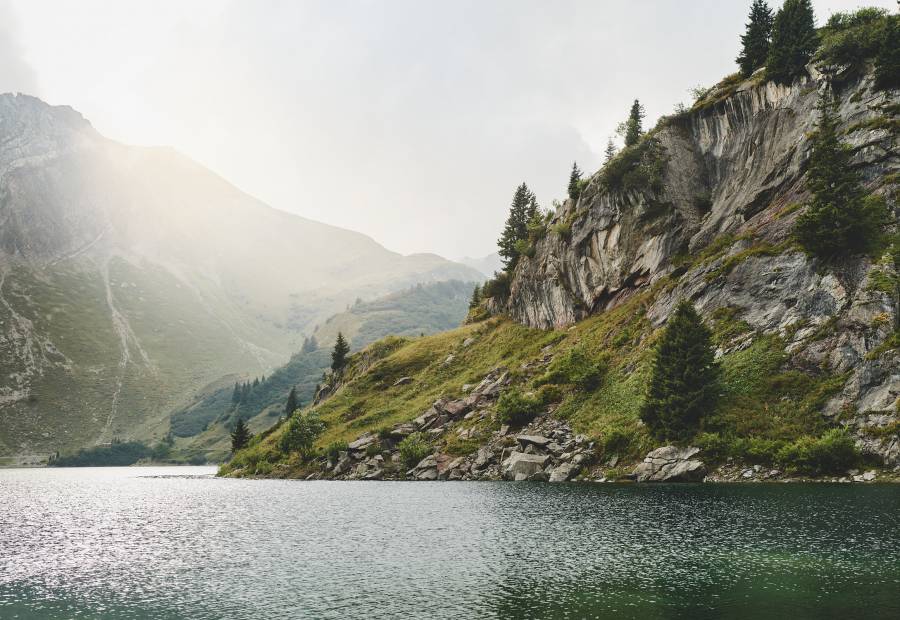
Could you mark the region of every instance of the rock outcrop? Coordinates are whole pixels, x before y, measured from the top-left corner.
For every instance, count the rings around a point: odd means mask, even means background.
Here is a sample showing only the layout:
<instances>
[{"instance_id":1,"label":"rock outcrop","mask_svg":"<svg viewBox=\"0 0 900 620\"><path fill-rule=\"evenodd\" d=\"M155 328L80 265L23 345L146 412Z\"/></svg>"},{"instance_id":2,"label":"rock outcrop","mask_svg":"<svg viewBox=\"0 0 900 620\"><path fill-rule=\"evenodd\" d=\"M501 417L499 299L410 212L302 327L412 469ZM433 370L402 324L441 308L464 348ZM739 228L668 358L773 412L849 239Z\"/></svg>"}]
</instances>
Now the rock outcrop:
<instances>
[{"instance_id":1,"label":"rock outcrop","mask_svg":"<svg viewBox=\"0 0 900 620\"><path fill-rule=\"evenodd\" d=\"M707 469L703 462L693 457L700 452L700 448L680 448L673 446L664 446L649 453L641 464L636 467L632 475L637 482L701 482L707 474Z\"/></svg>"}]
</instances>

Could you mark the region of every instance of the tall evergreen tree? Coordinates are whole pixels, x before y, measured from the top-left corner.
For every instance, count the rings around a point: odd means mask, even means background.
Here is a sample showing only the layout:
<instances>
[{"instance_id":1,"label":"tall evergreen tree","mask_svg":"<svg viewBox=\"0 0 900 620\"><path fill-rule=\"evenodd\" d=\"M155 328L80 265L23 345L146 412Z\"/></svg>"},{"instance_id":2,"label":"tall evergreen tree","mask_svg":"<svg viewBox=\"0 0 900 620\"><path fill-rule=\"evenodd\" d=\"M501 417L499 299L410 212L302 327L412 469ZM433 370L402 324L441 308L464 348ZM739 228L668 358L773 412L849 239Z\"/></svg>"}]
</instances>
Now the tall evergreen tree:
<instances>
[{"instance_id":1,"label":"tall evergreen tree","mask_svg":"<svg viewBox=\"0 0 900 620\"><path fill-rule=\"evenodd\" d=\"M235 382L233 391L232 396L232 403L235 404L239 403L241 399L241 390L239 384Z\"/></svg>"},{"instance_id":2,"label":"tall evergreen tree","mask_svg":"<svg viewBox=\"0 0 900 620\"><path fill-rule=\"evenodd\" d=\"M852 164L852 148L840 141L839 122L834 101L826 92L820 99L819 108L820 118L813 139L807 174L807 184L814 197L805 211L797 220L795 231L797 239L806 250L825 259L832 259L843 255L869 252L879 246L885 217L883 203L876 199L866 199L859 174Z\"/></svg>"},{"instance_id":3,"label":"tall evergreen tree","mask_svg":"<svg viewBox=\"0 0 900 620\"><path fill-rule=\"evenodd\" d=\"M642 122L645 115L644 109L637 98L635 99L629 113L629 117L624 126L624 141L626 147L632 146L638 143L643 133Z\"/></svg>"},{"instance_id":4,"label":"tall evergreen tree","mask_svg":"<svg viewBox=\"0 0 900 620\"><path fill-rule=\"evenodd\" d=\"M616 146L612 138L609 138L607 144L604 155L604 165L606 164L614 158L617 152Z\"/></svg>"},{"instance_id":5,"label":"tall evergreen tree","mask_svg":"<svg viewBox=\"0 0 900 620\"><path fill-rule=\"evenodd\" d=\"M521 254L521 242L528 239L528 222L538 210L536 199L524 181L516 190L511 204L509 214L505 224L504 229L498 242L500 256L503 258L503 266L505 271L512 272Z\"/></svg>"},{"instance_id":6,"label":"tall evergreen tree","mask_svg":"<svg viewBox=\"0 0 900 620\"><path fill-rule=\"evenodd\" d=\"M299 404L296 393L296 388L292 387L289 393L285 407L285 413L286 417L290 416L299 408Z\"/></svg>"},{"instance_id":7,"label":"tall evergreen tree","mask_svg":"<svg viewBox=\"0 0 900 620\"><path fill-rule=\"evenodd\" d=\"M744 77L748 77L758 68L765 64L768 53L773 22L772 11L764 0L753 0L749 15L749 21L746 25L746 33L741 36L742 50L736 61L739 65L741 73Z\"/></svg>"},{"instance_id":8,"label":"tall evergreen tree","mask_svg":"<svg viewBox=\"0 0 900 620\"><path fill-rule=\"evenodd\" d=\"M238 418L237 422L234 429L231 434L231 444L233 453L238 451L247 446L252 436L242 418Z\"/></svg>"},{"instance_id":9,"label":"tall evergreen tree","mask_svg":"<svg viewBox=\"0 0 900 620\"><path fill-rule=\"evenodd\" d=\"M811 0L786 0L776 15L773 24L771 40L766 61L766 75L768 79L788 85L797 77L804 73L806 65L816 50L818 42L815 26L815 20Z\"/></svg>"},{"instance_id":10,"label":"tall evergreen tree","mask_svg":"<svg viewBox=\"0 0 900 620\"><path fill-rule=\"evenodd\" d=\"M656 351L647 399L640 412L641 419L659 439L687 439L699 429L702 417L713 410L717 401L719 369L714 360L714 353L710 339L710 333L690 302L683 300L678 305L669 320Z\"/></svg>"},{"instance_id":11,"label":"tall evergreen tree","mask_svg":"<svg viewBox=\"0 0 900 620\"><path fill-rule=\"evenodd\" d=\"M340 373L346 365L347 361L347 354L349 353L350 347L348 343L340 331L339 331L332 353L332 360L331 369L336 373Z\"/></svg>"},{"instance_id":12,"label":"tall evergreen tree","mask_svg":"<svg viewBox=\"0 0 900 620\"><path fill-rule=\"evenodd\" d=\"M900 88L900 16L894 15L887 19L875 61L875 89L880 90L891 90Z\"/></svg>"},{"instance_id":13,"label":"tall evergreen tree","mask_svg":"<svg viewBox=\"0 0 900 620\"><path fill-rule=\"evenodd\" d=\"M481 300L481 290L480 285L476 284L473 290L472 295L470 299L469 305L469 309L475 309L480 304Z\"/></svg>"},{"instance_id":14,"label":"tall evergreen tree","mask_svg":"<svg viewBox=\"0 0 900 620\"><path fill-rule=\"evenodd\" d=\"M578 199L580 192L580 182L582 178L582 171L577 167L577 162L573 162L572 170L570 176L568 188L568 195L573 201Z\"/></svg>"},{"instance_id":15,"label":"tall evergreen tree","mask_svg":"<svg viewBox=\"0 0 900 620\"><path fill-rule=\"evenodd\" d=\"M249 382L246 382L242 385L241 392L240 402L245 402L249 397L251 388Z\"/></svg>"}]
</instances>

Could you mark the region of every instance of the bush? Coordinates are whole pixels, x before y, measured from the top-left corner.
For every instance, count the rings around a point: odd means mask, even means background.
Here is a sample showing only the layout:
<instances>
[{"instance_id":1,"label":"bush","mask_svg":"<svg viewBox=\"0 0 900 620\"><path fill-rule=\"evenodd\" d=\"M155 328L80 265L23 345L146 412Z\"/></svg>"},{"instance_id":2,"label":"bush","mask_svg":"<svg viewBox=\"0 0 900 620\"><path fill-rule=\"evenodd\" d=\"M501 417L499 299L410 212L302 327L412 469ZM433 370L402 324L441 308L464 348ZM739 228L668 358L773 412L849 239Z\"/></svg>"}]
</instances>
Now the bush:
<instances>
[{"instance_id":1,"label":"bush","mask_svg":"<svg viewBox=\"0 0 900 620\"><path fill-rule=\"evenodd\" d=\"M848 65L859 66L867 59L873 57L879 52L890 18L887 10L875 8L864 8L851 13L838 12L832 15L821 32L820 47L814 58L826 65L835 66Z\"/></svg>"},{"instance_id":2,"label":"bush","mask_svg":"<svg viewBox=\"0 0 900 620\"><path fill-rule=\"evenodd\" d=\"M314 444L325 428L325 424L314 410L304 414L290 416L287 427L280 439L280 447L283 452L299 452L303 458L307 458L311 455Z\"/></svg>"},{"instance_id":3,"label":"bush","mask_svg":"<svg viewBox=\"0 0 900 620\"><path fill-rule=\"evenodd\" d=\"M516 388L512 388L503 392L498 400L497 406L497 410L500 420L507 423L519 425L526 424L541 412L542 406L541 402L536 397L523 394L522 391Z\"/></svg>"},{"instance_id":4,"label":"bush","mask_svg":"<svg viewBox=\"0 0 900 620\"><path fill-rule=\"evenodd\" d=\"M631 429L614 428L601 436L600 443L601 450L604 455L611 455L628 456L637 448L640 442L637 439L635 430Z\"/></svg>"},{"instance_id":5,"label":"bush","mask_svg":"<svg viewBox=\"0 0 900 620\"><path fill-rule=\"evenodd\" d=\"M801 437L792 443L784 446L778 451L777 461L787 468L798 472L810 474L840 473L858 463L860 456L853 440L846 431L839 429L832 429L817 438L808 436Z\"/></svg>"},{"instance_id":6,"label":"bush","mask_svg":"<svg viewBox=\"0 0 900 620\"><path fill-rule=\"evenodd\" d=\"M494 278L485 282L482 288L482 298L496 298L502 300L508 299L510 292L510 275L506 272L494 272Z\"/></svg>"},{"instance_id":7,"label":"bush","mask_svg":"<svg viewBox=\"0 0 900 620\"><path fill-rule=\"evenodd\" d=\"M325 455L329 460L336 461L340 452L347 451L348 449L348 444L344 441L333 441L327 445L324 451Z\"/></svg>"},{"instance_id":8,"label":"bush","mask_svg":"<svg viewBox=\"0 0 900 620\"><path fill-rule=\"evenodd\" d=\"M604 166L600 174L600 184L609 191L617 190L634 191L651 191L657 193L662 190L662 178L666 161L664 148L658 140L652 136L644 139L632 146L625 148Z\"/></svg>"},{"instance_id":9,"label":"bush","mask_svg":"<svg viewBox=\"0 0 900 620\"><path fill-rule=\"evenodd\" d=\"M572 384L583 390L593 390L598 386L607 368L607 359L592 360L583 346L576 346L561 355L557 356L551 363L546 373L538 379L536 385L555 384Z\"/></svg>"},{"instance_id":10,"label":"bush","mask_svg":"<svg viewBox=\"0 0 900 620\"><path fill-rule=\"evenodd\" d=\"M401 441L398 446L398 449L403 463L409 468L413 467L432 452L432 447L423 433L412 433Z\"/></svg>"}]
</instances>

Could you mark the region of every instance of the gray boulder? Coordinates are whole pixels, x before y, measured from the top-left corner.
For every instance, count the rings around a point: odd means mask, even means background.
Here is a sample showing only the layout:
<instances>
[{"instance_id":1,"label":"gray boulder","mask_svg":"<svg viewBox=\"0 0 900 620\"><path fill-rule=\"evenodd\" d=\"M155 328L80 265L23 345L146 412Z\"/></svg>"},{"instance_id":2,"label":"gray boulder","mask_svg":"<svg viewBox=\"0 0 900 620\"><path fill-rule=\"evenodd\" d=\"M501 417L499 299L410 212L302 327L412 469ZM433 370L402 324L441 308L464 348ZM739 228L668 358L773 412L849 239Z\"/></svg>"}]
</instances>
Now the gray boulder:
<instances>
[{"instance_id":1,"label":"gray boulder","mask_svg":"<svg viewBox=\"0 0 900 620\"><path fill-rule=\"evenodd\" d=\"M549 478L549 482L564 482L572 479L578 472L579 466L573 463L562 463L551 471Z\"/></svg>"},{"instance_id":2,"label":"gray boulder","mask_svg":"<svg viewBox=\"0 0 900 620\"><path fill-rule=\"evenodd\" d=\"M637 482L693 482L702 481L707 472L706 466L699 460L691 458L699 453L700 449L695 447L681 448L673 446L665 446L652 451L646 456L643 462L636 467L632 474Z\"/></svg>"},{"instance_id":3,"label":"gray boulder","mask_svg":"<svg viewBox=\"0 0 900 620\"><path fill-rule=\"evenodd\" d=\"M523 452L512 452L502 463L502 472L504 478L512 480L527 480L539 473L543 475L543 470L551 458L547 455L528 454Z\"/></svg>"}]
</instances>

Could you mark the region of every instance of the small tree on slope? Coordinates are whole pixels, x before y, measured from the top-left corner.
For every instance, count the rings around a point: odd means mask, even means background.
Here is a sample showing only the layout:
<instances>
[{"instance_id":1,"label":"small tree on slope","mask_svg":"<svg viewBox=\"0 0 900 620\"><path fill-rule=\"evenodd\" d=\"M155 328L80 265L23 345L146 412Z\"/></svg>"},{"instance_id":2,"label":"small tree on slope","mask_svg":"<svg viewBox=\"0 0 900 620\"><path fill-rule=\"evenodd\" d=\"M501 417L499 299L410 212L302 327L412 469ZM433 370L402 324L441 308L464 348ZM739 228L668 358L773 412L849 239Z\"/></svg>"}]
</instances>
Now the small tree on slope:
<instances>
[{"instance_id":1,"label":"small tree on slope","mask_svg":"<svg viewBox=\"0 0 900 620\"><path fill-rule=\"evenodd\" d=\"M814 196L805 213L798 218L795 229L796 238L809 253L828 260L844 255L872 252L880 246L882 225L885 219L884 204L878 199L865 197L858 172L851 166L852 149L839 140L838 121L834 104L829 95L823 94L819 103L820 120L813 138L806 183Z\"/></svg>"},{"instance_id":2,"label":"small tree on slope","mask_svg":"<svg viewBox=\"0 0 900 620\"><path fill-rule=\"evenodd\" d=\"M238 418L237 422L234 429L231 434L231 440L232 454L246 447L251 439L252 435L244 422L242 418Z\"/></svg>"},{"instance_id":3,"label":"small tree on slope","mask_svg":"<svg viewBox=\"0 0 900 620\"><path fill-rule=\"evenodd\" d=\"M514 269L520 257L522 242L528 240L528 231L527 224L537 210L536 198L524 182L516 190L511 204L509 214L502 233L498 241L499 253L503 259L503 267L505 271L510 272Z\"/></svg>"},{"instance_id":4,"label":"small tree on slope","mask_svg":"<svg viewBox=\"0 0 900 620\"><path fill-rule=\"evenodd\" d=\"M338 333L332 353L332 361L331 368L333 372L340 373L346 365L347 361L346 357L350 349L349 344L343 336L341 332Z\"/></svg>"},{"instance_id":5,"label":"small tree on slope","mask_svg":"<svg viewBox=\"0 0 900 620\"><path fill-rule=\"evenodd\" d=\"M643 406L640 415L642 420L657 437L664 440L689 438L699 429L702 418L714 409L717 401L719 369L715 362L709 332L691 303L687 301L681 301L670 318L657 348L647 400Z\"/></svg>"},{"instance_id":6,"label":"small tree on slope","mask_svg":"<svg viewBox=\"0 0 900 620\"><path fill-rule=\"evenodd\" d=\"M644 108L636 98L631 107L628 120L620 126L620 131L624 136L624 142L626 147L632 146L638 143L643 133L642 122L645 115Z\"/></svg>"},{"instance_id":7,"label":"small tree on slope","mask_svg":"<svg viewBox=\"0 0 900 620\"><path fill-rule=\"evenodd\" d=\"M577 162L573 162L572 170L570 176L568 188L568 197L573 201L578 199L580 192L580 182L582 178L582 171L577 167Z\"/></svg>"},{"instance_id":8,"label":"small tree on slope","mask_svg":"<svg viewBox=\"0 0 900 620\"><path fill-rule=\"evenodd\" d=\"M816 49L818 41L815 29L814 15L810 0L786 0L776 15L773 25L771 41L766 61L766 75L768 79L788 85L797 77L803 74L806 66Z\"/></svg>"},{"instance_id":9,"label":"small tree on slope","mask_svg":"<svg viewBox=\"0 0 900 620\"><path fill-rule=\"evenodd\" d=\"M292 387L289 393L285 407L285 413L286 417L290 417L293 413L293 412L299 408L299 404L297 398L296 392L296 388Z\"/></svg>"},{"instance_id":10,"label":"small tree on slope","mask_svg":"<svg viewBox=\"0 0 900 620\"><path fill-rule=\"evenodd\" d=\"M758 68L764 65L768 54L773 22L772 12L764 0L754 0L751 7L745 34L741 36L742 50L736 60L740 67L741 73L744 77L748 77Z\"/></svg>"}]
</instances>

